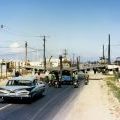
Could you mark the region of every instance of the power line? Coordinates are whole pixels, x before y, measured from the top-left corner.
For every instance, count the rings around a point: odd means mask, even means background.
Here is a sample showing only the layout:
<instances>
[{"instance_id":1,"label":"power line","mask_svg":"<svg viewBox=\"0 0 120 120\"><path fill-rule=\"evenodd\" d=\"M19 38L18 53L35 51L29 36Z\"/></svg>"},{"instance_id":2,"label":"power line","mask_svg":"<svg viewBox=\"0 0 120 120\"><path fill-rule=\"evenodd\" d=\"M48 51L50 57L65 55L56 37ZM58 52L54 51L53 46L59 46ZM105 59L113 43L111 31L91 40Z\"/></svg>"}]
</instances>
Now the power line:
<instances>
[{"instance_id":1,"label":"power line","mask_svg":"<svg viewBox=\"0 0 120 120\"><path fill-rule=\"evenodd\" d=\"M8 49L15 48L24 48L22 47L0 47L1 48L10 48Z\"/></svg>"},{"instance_id":2,"label":"power line","mask_svg":"<svg viewBox=\"0 0 120 120\"><path fill-rule=\"evenodd\" d=\"M120 46L120 44L111 44L111 46ZM109 45L104 45L107 46Z\"/></svg>"},{"instance_id":3,"label":"power line","mask_svg":"<svg viewBox=\"0 0 120 120\"><path fill-rule=\"evenodd\" d=\"M120 46L120 44L112 44L114 45L110 45L113 46Z\"/></svg>"},{"instance_id":4,"label":"power line","mask_svg":"<svg viewBox=\"0 0 120 120\"><path fill-rule=\"evenodd\" d=\"M38 51L43 51L43 49L37 49L30 47L27 48Z\"/></svg>"},{"instance_id":5,"label":"power line","mask_svg":"<svg viewBox=\"0 0 120 120\"><path fill-rule=\"evenodd\" d=\"M18 53L10 53L4 54L0 54L0 56L11 55L13 55L24 54L24 52L20 52ZM37 51L30 51L27 53L32 53Z\"/></svg>"},{"instance_id":6,"label":"power line","mask_svg":"<svg viewBox=\"0 0 120 120\"><path fill-rule=\"evenodd\" d=\"M35 35L31 35L31 33L28 33L20 32L16 30L11 29L10 27L2 24L0 27L3 31L7 33L15 36L28 37L35 37ZM28 34L30 35L25 35ZM16 31L18 32L15 32Z\"/></svg>"}]
</instances>

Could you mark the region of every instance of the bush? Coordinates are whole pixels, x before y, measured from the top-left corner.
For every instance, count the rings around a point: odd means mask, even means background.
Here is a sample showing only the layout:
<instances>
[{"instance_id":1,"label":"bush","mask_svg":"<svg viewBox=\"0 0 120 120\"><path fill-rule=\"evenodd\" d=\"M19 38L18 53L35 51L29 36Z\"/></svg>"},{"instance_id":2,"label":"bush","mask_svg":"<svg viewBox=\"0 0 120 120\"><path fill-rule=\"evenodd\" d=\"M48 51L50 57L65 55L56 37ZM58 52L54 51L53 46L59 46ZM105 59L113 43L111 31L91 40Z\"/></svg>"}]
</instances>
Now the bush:
<instances>
[{"instance_id":1,"label":"bush","mask_svg":"<svg viewBox=\"0 0 120 120\"><path fill-rule=\"evenodd\" d=\"M118 85L117 87L116 81L117 83L116 78L117 77L111 77L107 78L107 79L106 83L115 96L116 97L117 97L120 102L120 87Z\"/></svg>"}]
</instances>

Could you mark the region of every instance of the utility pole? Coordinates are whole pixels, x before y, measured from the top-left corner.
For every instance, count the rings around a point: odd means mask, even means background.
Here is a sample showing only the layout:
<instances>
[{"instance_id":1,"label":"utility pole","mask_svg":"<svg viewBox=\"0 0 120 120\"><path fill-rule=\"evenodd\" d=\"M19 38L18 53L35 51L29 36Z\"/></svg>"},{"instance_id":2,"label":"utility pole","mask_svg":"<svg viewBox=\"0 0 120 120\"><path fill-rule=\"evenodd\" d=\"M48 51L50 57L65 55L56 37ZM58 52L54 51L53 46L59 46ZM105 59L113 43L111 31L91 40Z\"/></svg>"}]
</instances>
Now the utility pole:
<instances>
[{"instance_id":1,"label":"utility pole","mask_svg":"<svg viewBox=\"0 0 120 120\"><path fill-rule=\"evenodd\" d=\"M25 45L25 65L27 65L27 49L28 45L26 40Z\"/></svg>"},{"instance_id":2,"label":"utility pole","mask_svg":"<svg viewBox=\"0 0 120 120\"><path fill-rule=\"evenodd\" d=\"M80 55L79 57L79 64L80 62Z\"/></svg>"},{"instance_id":3,"label":"utility pole","mask_svg":"<svg viewBox=\"0 0 120 120\"><path fill-rule=\"evenodd\" d=\"M80 55L79 58L79 71L80 69L80 61L81 63L80 59Z\"/></svg>"},{"instance_id":4,"label":"utility pole","mask_svg":"<svg viewBox=\"0 0 120 120\"><path fill-rule=\"evenodd\" d=\"M67 49L65 49L64 52L64 57L65 61L67 58L68 52L67 54Z\"/></svg>"},{"instance_id":5,"label":"utility pole","mask_svg":"<svg viewBox=\"0 0 120 120\"><path fill-rule=\"evenodd\" d=\"M77 69L79 72L79 57L77 57Z\"/></svg>"},{"instance_id":6,"label":"utility pole","mask_svg":"<svg viewBox=\"0 0 120 120\"><path fill-rule=\"evenodd\" d=\"M104 44L103 47L103 59L105 59L104 48Z\"/></svg>"},{"instance_id":7,"label":"utility pole","mask_svg":"<svg viewBox=\"0 0 120 120\"><path fill-rule=\"evenodd\" d=\"M45 47L46 43L45 45L46 40L46 36L43 36L43 40L44 44L43 43L44 51L43 55L44 67L44 71L46 71L46 56L45 51L46 53L46 47L45 49L46 45Z\"/></svg>"},{"instance_id":8,"label":"utility pole","mask_svg":"<svg viewBox=\"0 0 120 120\"><path fill-rule=\"evenodd\" d=\"M46 71L46 37L48 36L41 36L39 37L43 37L43 61L44 67L44 71Z\"/></svg>"},{"instance_id":9,"label":"utility pole","mask_svg":"<svg viewBox=\"0 0 120 120\"><path fill-rule=\"evenodd\" d=\"M63 59L62 55L59 55L60 65L60 77L59 75L60 79L61 82L62 79L62 71L63 67L62 62L62 57Z\"/></svg>"},{"instance_id":10,"label":"utility pole","mask_svg":"<svg viewBox=\"0 0 120 120\"><path fill-rule=\"evenodd\" d=\"M49 37L47 36L43 35L45 36L35 36L38 37L43 37L43 59L44 71L46 71L46 53L45 55L46 51L46 37Z\"/></svg>"},{"instance_id":11,"label":"utility pole","mask_svg":"<svg viewBox=\"0 0 120 120\"><path fill-rule=\"evenodd\" d=\"M110 51L111 53L110 49L111 45L110 44L110 35L109 33L108 40L109 40L108 45L108 64L111 64L111 56Z\"/></svg>"},{"instance_id":12,"label":"utility pole","mask_svg":"<svg viewBox=\"0 0 120 120\"><path fill-rule=\"evenodd\" d=\"M74 64L74 60L75 54L73 52L73 66Z\"/></svg>"}]
</instances>

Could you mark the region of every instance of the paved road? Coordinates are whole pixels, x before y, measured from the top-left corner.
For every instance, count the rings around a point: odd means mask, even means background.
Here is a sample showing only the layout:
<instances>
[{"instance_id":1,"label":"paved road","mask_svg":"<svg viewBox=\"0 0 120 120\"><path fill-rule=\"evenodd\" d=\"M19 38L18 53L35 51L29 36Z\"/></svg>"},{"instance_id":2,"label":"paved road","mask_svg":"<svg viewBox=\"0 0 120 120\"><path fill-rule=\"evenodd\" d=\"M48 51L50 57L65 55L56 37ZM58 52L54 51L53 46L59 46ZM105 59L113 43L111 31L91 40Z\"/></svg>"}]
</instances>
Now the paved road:
<instances>
[{"instance_id":1,"label":"paved road","mask_svg":"<svg viewBox=\"0 0 120 120\"><path fill-rule=\"evenodd\" d=\"M61 87L63 88L48 88L48 90L47 95L36 100L31 104L25 104L25 102L13 102L5 103L1 101L0 104L0 120L57 120L59 119L55 116L58 116L60 120L61 119L60 116L64 117L65 113L66 115L69 108L69 107L74 100L77 95L78 95L80 91L82 91L84 85L83 81L82 81L79 88L73 88L73 86L69 85L65 85ZM62 113L60 112L61 110L65 112Z\"/></svg>"}]
</instances>

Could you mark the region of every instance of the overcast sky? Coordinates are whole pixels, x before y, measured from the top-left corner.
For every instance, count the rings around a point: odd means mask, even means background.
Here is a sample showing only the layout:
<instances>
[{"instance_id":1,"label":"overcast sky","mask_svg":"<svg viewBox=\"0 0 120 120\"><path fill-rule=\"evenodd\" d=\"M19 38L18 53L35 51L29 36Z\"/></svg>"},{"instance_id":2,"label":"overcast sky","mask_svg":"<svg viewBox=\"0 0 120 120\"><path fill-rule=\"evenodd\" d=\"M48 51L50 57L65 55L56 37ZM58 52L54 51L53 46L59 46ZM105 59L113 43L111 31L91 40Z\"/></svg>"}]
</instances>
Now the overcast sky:
<instances>
[{"instance_id":1,"label":"overcast sky","mask_svg":"<svg viewBox=\"0 0 120 120\"><path fill-rule=\"evenodd\" d=\"M15 53L19 58L20 52L23 60L25 56L21 54L25 52L24 45L25 41L28 41L28 46L34 48L39 49L43 49L43 42L42 37L36 37L42 35L47 35L46 48L47 49L46 53L48 57L52 56L57 57L62 53L64 49L68 50L69 55L75 54L75 56L81 56L81 59L89 60L98 59L102 54L102 45L105 44L105 53L107 57L108 34L112 35L111 36L111 54L112 58L119 56L120 42L120 0L0 0L0 24L4 26L0 30L0 55L3 58L14 57ZM29 56L30 57L34 56L34 59L43 56L41 51L36 52L32 52ZM13 49L15 46L20 48ZM29 49L29 52L35 50Z\"/></svg>"}]
</instances>

